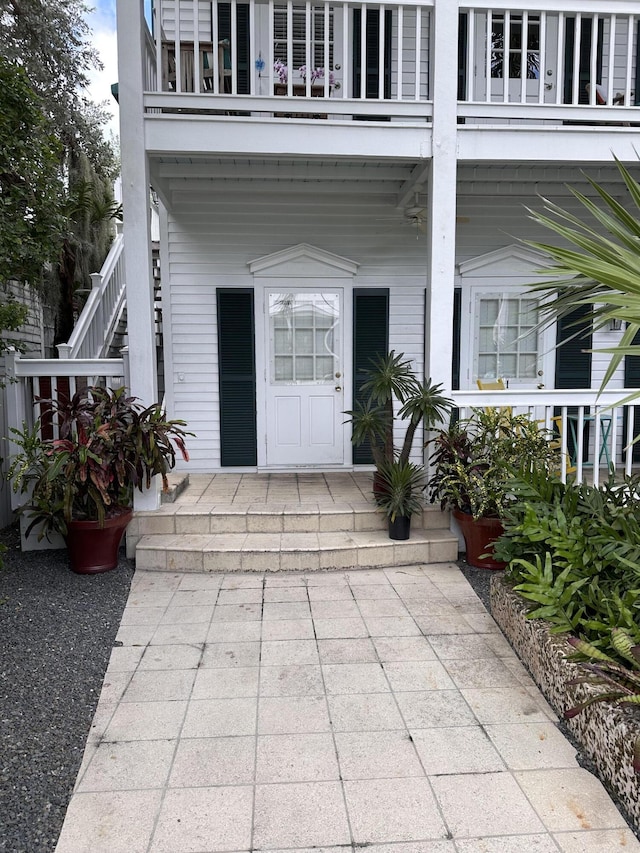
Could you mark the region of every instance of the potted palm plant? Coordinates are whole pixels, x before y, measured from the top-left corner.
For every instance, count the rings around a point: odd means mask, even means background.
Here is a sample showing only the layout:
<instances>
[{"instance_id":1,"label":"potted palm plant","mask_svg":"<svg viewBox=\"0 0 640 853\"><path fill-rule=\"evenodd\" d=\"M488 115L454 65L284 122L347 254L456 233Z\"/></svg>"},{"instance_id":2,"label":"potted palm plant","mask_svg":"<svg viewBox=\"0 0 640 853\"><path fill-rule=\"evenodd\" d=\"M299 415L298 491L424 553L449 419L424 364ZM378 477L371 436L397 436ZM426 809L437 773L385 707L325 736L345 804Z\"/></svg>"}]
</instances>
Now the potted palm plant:
<instances>
[{"instance_id":1,"label":"potted palm plant","mask_svg":"<svg viewBox=\"0 0 640 853\"><path fill-rule=\"evenodd\" d=\"M352 426L352 443L357 446L369 443L376 468L374 479L374 493L378 502L389 478L389 467L398 462L398 469L406 469L417 430L421 424L427 430L444 421L452 408L452 401L442 394L442 385L432 383L430 379L423 382L418 379L411 367L411 363L403 353L396 354L393 350L387 354L374 359L367 377L360 390L360 397L353 410L345 411ZM406 429L399 449L394 446L394 427L406 422Z\"/></svg>"},{"instance_id":2,"label":"potted palm plant","mask_svg":"<svg viewBox=\"0 0 640 853\"><path fill-rule=\"evenodd\" d=\"M77 573L96 573L116 568L121 539L131 517L134 489L149 488L155 475L161 475L165 491L168 487L166 473L175 465L176 447L184 459L188 460L183 420L169 420L158 402L144 408L122 388L115 390L93 387L68 399L40 401L45 406L46 416L56 426L58 438L42 438L40 420L31 430L25 425L22 431L12 430L12 440L20 450L12 459L9 475L14 491L28 495L27 501L21 510L29 520L26 535L37 529L39 540L57 532L65 538L72 568Z\"/></svg>"},{"instance_id":3,"label":"potted palm plant","mask_svg":"<svg viewBox=\"0 0 640 853\"><path fill-rule=\"evenodd\" d=\"M424 487L424 470L423 466L408 462L403 463L398 458L389 463L384 463L380 469L380 477L383 488L378 499L378 505L388 518L389 530L389 538L396 540L409 540L411 519L412 515L419 513L423 510L424 504L422 495Z\"/></svg>"},{"instance_id":4,"label":"potted palm plant","mask_svg":"<svg viewBox=\"0 0 640 853\"><path fill-rule=\"evenodd\" d=\"M467 563L478 568L501 569L507 564L493 558L493 544L503 531L501 519L504 509L512 498L509 487L510 480L518 471L535 469L543 471L550 477L556 475L560 468L559 452L549 433L527 415L514 415L509 408L472 409L472 415L467 419L453 423L433 440L433 451L431 461L435 469L430 483L430 502L439 501L442 509L450 509L460 528L465 541Z\"/></svg>"}]
</instances>

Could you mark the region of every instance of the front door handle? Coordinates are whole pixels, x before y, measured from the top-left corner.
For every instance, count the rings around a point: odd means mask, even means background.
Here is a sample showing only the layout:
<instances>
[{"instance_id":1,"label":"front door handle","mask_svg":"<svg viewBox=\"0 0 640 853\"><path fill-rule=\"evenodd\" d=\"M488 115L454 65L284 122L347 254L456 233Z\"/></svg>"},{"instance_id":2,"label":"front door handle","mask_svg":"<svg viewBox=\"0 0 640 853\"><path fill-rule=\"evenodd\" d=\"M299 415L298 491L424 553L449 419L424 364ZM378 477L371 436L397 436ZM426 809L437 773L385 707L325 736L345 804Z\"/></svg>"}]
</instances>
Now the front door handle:
<instances>
[{"instance_id":1,"label":"front door handle","mask_svg":"<svg viewBox=\"0 0 640 853\"><path fill-rule=\"evenodd\" d=\"M342 389L342 387L338 385L334 387L336 392L340 392Z\"/></svg>"}]
</instances>

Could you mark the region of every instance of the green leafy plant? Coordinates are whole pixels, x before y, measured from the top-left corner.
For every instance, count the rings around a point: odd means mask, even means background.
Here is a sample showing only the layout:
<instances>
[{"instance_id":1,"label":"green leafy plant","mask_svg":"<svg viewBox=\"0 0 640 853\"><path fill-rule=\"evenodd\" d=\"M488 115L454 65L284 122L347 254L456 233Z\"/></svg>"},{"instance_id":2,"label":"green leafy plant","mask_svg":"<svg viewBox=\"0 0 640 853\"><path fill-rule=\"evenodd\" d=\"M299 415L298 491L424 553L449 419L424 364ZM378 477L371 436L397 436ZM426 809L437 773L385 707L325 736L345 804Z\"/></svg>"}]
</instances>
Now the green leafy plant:
<instances>
[{"instance_id":1,"label":"green leafy plant","mask_svg":"<svg viewBox=\"0 0 640 853\"><path fill-rule=\"evenodd\" d=\"M564 712L565 719L571 719L588 707L597 703L606 702L621 706L638 708L640 704L640 647L624 629L614 628L611 632L611 644L618 656L625 663L620 663L591 644L575 637L568 638L568 642L577 652L571 658L578 661L578 666L587 673L567 682L572 686L583 684L603 688L600 692L591 695L583 701ZM633 769L640 775L640 735L634 742Z\"/></svg>"},{"instance_id":2,"label":"green leafy plant","mask_svg":"<svg viewBox=\"0 0 640 853\"><path fill-rule=\"evenodd\" d=\"M31 429L13 430L12 439L20 451L13 457L9 473L15 491L29 496L23 510L31 520L26 535L38 525L40 539L54 531L66 535L70 520L96 520L103 524L106 517L132 504L134 489L149 488L154 475L161 475L164 491L168 488L166 472L175 466L176 447L184 459L188 460L185 440L184 421L168 419L158 403L144 408L134 398L125 396L124 388L113 390L95 387L62 401L43 401L57 426L59 438L42 439L40 421Z\"/></svg>"},{"instance_id":3,"label":"green leafy plant","mask_svg":"<svg viewBox=\"0 0 640 853\"><path fill-rule=\"evenodd\" d=\"M408 463L416 432L420 425L429 430L444 420L452 408L452 401L442 394L442 385L432 383L430 379L422 382L416 376L411 367L411 362L401 353L392 352L372 360L372 367L360 390L360 400L356 402L354 409L345 411L352 426L352 443L356 446L369 442L376 467L379 471L386 465L392 464L396 457L403 466ZM406 432L398 450L394 445L394 427L398 421L406 422ZM398 413L394 417L394 407Z\"/></svg>"},{"instance_id":4,"label":"green leafy plant","mask_svg":"<svg viewBox=\"0 0 640 853\"><path fill-rule=\"evenodd\" d=\"M424 506L422 494L424 486L424 467L408 462L404 463L399 460L395 460L390 463L384 463L380 470L382 485L381 493L378 498L378 505L393 523L397 517L410 517L414 514L421 512Z\"/></svg>"},{"instance_id":5,"label":"green leafy plant","mask_svg":"<svg viewBox=\"0 0 640 853\"><path fill-rule=\"evenodd\" d=\"M640 519L637 508L640 480L636 475L620 483L608 482L597 488L586 484L564 483L544 478L539 471L531 470L513 478L509 486L513 499L506 508L503 517L504 532L495 545L495 556L508 563L507 577L523 597L532 603L529 618L543 618L550 622L554 632L568 631L616 658L618 653L611 643L611 629L623 629L640 644Z\"/></svg>"},{"instance_id":6,"label":"green leafy plant","mask_svg":"<svg viewBox=\"0 0 640 853\"><path fill-rule=\"evenodd\" d=\"M515 415L507 408L472 409L472 417L452 424L434 439L431 459L435 471L430 484L430 502L439 501L442 508L457 509L474 517L502 517L512 498L510 486L511 479L517 471L535 469L550 477L559 467L559 453L550 445L548 433L526 415Z\"/></svg>"}]
</instances>

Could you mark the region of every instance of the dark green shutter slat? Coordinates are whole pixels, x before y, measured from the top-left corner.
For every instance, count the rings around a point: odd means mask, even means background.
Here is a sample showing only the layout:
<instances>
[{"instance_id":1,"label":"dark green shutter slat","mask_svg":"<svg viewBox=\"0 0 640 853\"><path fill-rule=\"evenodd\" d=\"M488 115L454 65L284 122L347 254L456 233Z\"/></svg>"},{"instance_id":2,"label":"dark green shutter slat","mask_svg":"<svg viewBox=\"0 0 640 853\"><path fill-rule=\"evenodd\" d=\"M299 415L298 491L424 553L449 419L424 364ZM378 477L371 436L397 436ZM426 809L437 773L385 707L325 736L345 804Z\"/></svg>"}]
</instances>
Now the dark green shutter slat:
<instances>
[{"instance_id":1,"label":"dark green shutter slat","mask_svg":"<svg viewBox=\"0 0 640 853\"><path fill-rule=\"evenodd\" d=\"M255 466L257 462L256 399L254 312L254 295L252 289L217 289L217 310L220 410L221 466Z\"/></svg>"},{"instance_id":2,"label":"dark green shutter slat","mask_svg":"<svg viewBox=\"0 0 640 853\"><path fill-rule=\"evenodd\" d=\"M591 388L592 378L592 353L585 350L590 350L592 345L592 335L588 324L579 325L579 321L591 312L592 306L586 305L578 308L558 321L557 328L556 344L555 389ZM587 460L589 424L584 426L584 460ZM571 455L575 453L574 442L569 431L568 440L568 448ZM578 407L568 407L568 414L578 414ZM555 408L553 414L560 415L562 410ZM587 408L584 414L588 414Z\"/></svg>"},{"instance_id":3,"label":"dark green shutter slat","mask_svg":"<svg viewBox=\"0 0 640 853\"><path fill-rule=\"evenodd\" d=\"M237 90L239 94L250 94L249 56L250 52L249 41L250 37L249 28L249 5L245 3L239 3L236 7L236 44L231 44L231 3L219 3L218 8L218 36L220 40L227 39L231 45L231 55L232 67L237 68Z\"/></svg>"},{"instance_id":4,"label":"dark green shutter slat","mask_svg":"<svg viewBox=\"0 0 640 853\"><path fill-rule=\"evenodd\" d=\"M389 346L389 290L385 288L376 289L362 288L355 288L353 292L353 376L354 404L361 399L360 389L371 367L371 360L377 356L386 354ZM369 445L363 445L359 447L353 447L353 464L371 464L373 460Z\"/></svg>"},{"instance_id":5,"label":"dark green shutter slat","mask_svg":"<svg viewBox=\"0 0 640 853\"><path fill-rule=\"evenodd\" d=\"M624 357L624 384L625 388L640 388L640 356L627 356ZM628 415L628 408L625 407L623 412L622 455L622 461L626 462L626 453L623 446L626 444ZM633 436L639 435L640 429L640 408L634 409L634 417ZM640 462L640 442L633 445L632 454L632 462ZM640 345L640 331L635 335L632 343L635 345Z\"/></svg>"},{"instance_id":6,"label":"dark green shutter slat","mask_svg":"<svg viewBox=\"0 0 640 853\"><path fill-rule=\"evenodd\" d=\"M461 339L461 322L462 292L461 288L455 288L454 293L453 318L453 346L452 369L452 390L460 390L460 361Z\"/></svg>"},{"instance_id":7,"label":"dark green shutter slat","mask_svg":"<svg viewBox=\"0 0 640 853\"><path fill-rule=\"evenodd\" d=\"M378 9L366 9L365 65L366 71L365 98L379 99L379 52L380 14ZM363 47L361 43L361 9L353 9L353 98L361 98L361 60ZM388 100L391 96L391 58L393 17L391 10L385 10L384 76L383 87L383 97Z\"/></svg>"}]
</instances>

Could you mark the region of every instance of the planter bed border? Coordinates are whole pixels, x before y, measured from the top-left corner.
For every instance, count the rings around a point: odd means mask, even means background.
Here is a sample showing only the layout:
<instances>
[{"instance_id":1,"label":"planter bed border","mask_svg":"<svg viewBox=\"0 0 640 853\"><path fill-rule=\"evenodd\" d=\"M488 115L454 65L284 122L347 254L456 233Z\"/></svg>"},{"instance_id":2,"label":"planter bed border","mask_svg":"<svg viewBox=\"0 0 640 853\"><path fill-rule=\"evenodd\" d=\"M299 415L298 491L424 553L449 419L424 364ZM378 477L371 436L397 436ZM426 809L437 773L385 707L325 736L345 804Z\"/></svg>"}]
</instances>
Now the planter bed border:
<instances>
[{"instance_id":1,"label":"planter bed border","mask_svg":"<svg viewBox=\"0 0 640 853\"><path fill-rule=\"evenodd\" d=\"M565 710L587 697L595 689L587 685L566 686L566 682L580 673L576 665L565 657L571 651L563 634L550 634L548 622L526 618L529 606L525 599L516 593L501 575L491 578L491 610L493 617L551 705L561 718ZM640 733L640 717L631 711L606 703L597 703L587 708L575 717L564 722L580 746L584 754L595 766L605 785L614 792L637 834L640 827L640 776L632 770L634 740Z\"/></svg>"}]
</instances>

